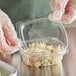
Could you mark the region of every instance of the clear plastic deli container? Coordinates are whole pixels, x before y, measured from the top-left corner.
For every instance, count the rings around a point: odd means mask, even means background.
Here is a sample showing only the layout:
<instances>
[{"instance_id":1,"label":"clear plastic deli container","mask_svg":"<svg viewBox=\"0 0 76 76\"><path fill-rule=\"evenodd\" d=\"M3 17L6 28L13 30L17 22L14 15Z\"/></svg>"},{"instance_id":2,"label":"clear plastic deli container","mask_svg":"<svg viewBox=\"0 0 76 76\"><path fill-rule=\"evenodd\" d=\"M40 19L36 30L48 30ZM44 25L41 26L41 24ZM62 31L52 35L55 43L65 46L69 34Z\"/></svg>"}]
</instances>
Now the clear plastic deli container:
<instances>
[{"instance_id":1,"label":"clear plastic deli container","mask_svg":"<svg viewBox=\"0 0 76 76\"><path fill-rule=\"evenodd\" d=\"M0 76L19 76L19 75L16 69L15 69L11 66L8 64L2 61L0 61Z\"/></svg>"},{"instance_id":2,"label":"clear plastic deli container","mask_svg":"<svg viewBox=\"0 0 76 76\"><path fill-rule=\"evenodd\" d=\"M62 57L66 54L68 45L68 41L67 34L63 25L60 23L50 21L48 18L39 18L41 19L36 19L28 21L22 21L17 23L16 28L16 29L18 33L19 38L20 38L22 43L22 47L20 52L22 56L22 58L25 63L26 64L32 67L38 67L51 65L59 63L64 58Z\"/></svg>"}]
</instances>

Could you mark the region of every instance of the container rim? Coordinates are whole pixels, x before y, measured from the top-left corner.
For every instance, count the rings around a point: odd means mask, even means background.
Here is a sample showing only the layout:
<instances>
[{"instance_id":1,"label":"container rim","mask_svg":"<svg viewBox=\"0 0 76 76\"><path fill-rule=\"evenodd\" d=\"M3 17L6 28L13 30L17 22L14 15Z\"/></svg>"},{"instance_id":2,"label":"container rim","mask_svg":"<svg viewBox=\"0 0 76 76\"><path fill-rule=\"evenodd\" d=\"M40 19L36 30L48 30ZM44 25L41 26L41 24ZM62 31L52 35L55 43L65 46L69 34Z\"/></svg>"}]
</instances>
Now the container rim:
<instances>
[{"instance_id":1,"label":"container rim","mask_svg":"<svg viewBox=\"0 0 76 76\"><path fill-rule=\"evenodd\" d=\"M53 37L43 37L43 38L36 38L36 39L26 40L26 43L29 43L29 42L39 41L40 42L40 40L42 40L42 42L47 43L48 44L47 40L46 42L43 41L46 40L46 39L49 41L48 39L50 39L51 41L55 41L56 42L57 41L61 47L64 47L61 49L62 50L55 54L51 54L51 56L58 56L58 55L64 55L66 53L66 50L65 50L65 44L61 41L56 38L53 38ZM20 52L21 52L21 54L23 54L23 55L25 54L25 55L32 55L28 53L27 51L25 51L28 48L28 46L26 47L23 46L23 48L22 47ZM34 52L34 53L45 54L44 52ZM52 43L50 42L51 45ZM25 42L24 40L23 42ZM46 54L48 56L48 54ZM47 38L49 38L47 39ZM58 44L57 45L58 45ZM61 44L61 45L60 44ZM50 54L49 55L50 55Z\"/></svg>"}]
</instances>

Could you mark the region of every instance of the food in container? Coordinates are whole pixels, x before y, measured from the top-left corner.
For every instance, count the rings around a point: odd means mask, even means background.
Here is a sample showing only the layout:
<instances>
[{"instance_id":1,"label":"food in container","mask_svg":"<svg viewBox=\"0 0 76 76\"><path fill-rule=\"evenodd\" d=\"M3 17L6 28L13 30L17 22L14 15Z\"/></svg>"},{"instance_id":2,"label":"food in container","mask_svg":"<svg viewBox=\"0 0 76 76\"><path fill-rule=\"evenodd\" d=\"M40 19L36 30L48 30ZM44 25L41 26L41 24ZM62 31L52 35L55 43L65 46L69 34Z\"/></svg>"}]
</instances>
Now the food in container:
<instances>
[{"instance_id":1,"label":"food in container","mask_svg":"<svg viewBox=\"0 0 76 76\"><path fill-rule=\"evenodd\" d=\"M62 59L64 54L66 53L64 51L61 55L61 53L64 48L64 45L63 47L62 43L59 42L59 40L51 38L50 39L48 38L43 38L45 39L40 39L34 40L26 41L28 45L28 47L24 49L23 49L20 51L22 56L23 60L25 63L26 64L32 67L39 67L46 66L59 63L59 61L60 63ZM52 42L49 41L53 40L52 41Z\"/></svg>"}]
</instances>

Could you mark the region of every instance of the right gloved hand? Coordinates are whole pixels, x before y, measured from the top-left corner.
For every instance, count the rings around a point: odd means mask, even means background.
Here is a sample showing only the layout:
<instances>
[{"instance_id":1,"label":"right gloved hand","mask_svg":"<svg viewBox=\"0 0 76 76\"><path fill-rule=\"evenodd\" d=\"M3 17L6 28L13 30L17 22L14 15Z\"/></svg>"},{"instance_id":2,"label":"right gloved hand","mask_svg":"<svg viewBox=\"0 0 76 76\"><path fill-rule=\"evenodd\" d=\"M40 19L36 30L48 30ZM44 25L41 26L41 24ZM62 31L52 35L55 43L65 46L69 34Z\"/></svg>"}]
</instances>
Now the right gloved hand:
<instances>
[{"instance_id":1,"label":"right gloved hand","mask_svg":"<svg viewBox=\"0 0 76 76\"><path fill-rule=\"evenodd\" d=\"M49 15L49 19L53 21L58 21L63 23L66 24L72 23L76 18L76 0L51 0L50 5L53 11L53 13Z\"/></svg>"}]
</instances>

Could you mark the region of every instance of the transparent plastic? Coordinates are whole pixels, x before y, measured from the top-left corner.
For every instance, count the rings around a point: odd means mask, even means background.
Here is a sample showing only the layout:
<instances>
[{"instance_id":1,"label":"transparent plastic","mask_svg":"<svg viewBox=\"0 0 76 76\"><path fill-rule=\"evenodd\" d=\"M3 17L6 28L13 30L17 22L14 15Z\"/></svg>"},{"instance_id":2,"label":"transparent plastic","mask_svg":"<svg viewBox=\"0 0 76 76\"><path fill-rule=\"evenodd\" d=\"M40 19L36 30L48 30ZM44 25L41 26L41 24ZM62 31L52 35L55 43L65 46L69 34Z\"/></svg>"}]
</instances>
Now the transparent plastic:
<instances>
[{"instance_id":1,"label":"transparent plastic","mask_svg":"<svg viewBox=\"0 0 76 76\"><path fill-rule=\"evenodd\" d=\"M19 75L16 69L15 69L11 66L8 64L2 61L0 61L0 76L19 76Z\"/></svg>"},{"instance_id":2,"label":"transparent plastic","mask_svg":"<svg viewBox=\"0 0 76 76\"><path fill-rule=\"evenodd\" d=\"M16 26L16 29L18 33L19 38L20 38L22 43L22 47L21 51L20 51L24 62L28 65L32 65L28 63L30 63L30 59L32 55L33 57L33 53L30 54L28 54L27 48L28 50L30 43L32 46L32 44L37 42L40 43L40 42L44 43L49 46L52 45L54 45L59 46L59 45L64 47L65 48L61 48L61 50L57 53L50 54L50 57L51 58L52 58L54 62L52 64L50 61L50 65L55 64L59 62L61 62L61 59L62 61L64 55L67 53L68 41L67 34L63 25L60 23L50 21L49 19L44 17L45 18L35 19L30 21L26 21L18 22ZM45 54L40 52L35 53L34 51L35 54L39 54L41 57L39 57L42 58L42 57L43 55L48 57L49 55L49 54ZM41 64L40 66L45 66ZM42 59L41 59L41 63L42 61ZM46 66L49 64L45 65Z\"/></svg>"}]
</instances>

